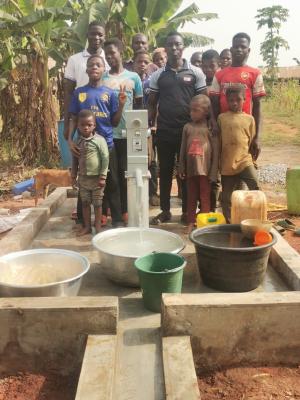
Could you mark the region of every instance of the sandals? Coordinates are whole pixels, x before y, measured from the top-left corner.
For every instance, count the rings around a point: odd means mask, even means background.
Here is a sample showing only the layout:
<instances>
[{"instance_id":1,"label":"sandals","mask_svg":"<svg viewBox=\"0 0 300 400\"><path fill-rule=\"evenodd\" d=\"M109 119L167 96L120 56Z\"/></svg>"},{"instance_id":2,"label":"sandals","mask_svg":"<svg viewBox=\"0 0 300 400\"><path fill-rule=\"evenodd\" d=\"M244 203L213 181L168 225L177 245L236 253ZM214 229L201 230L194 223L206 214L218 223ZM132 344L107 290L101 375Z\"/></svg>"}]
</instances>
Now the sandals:
<instances>
[{"instance_id":1,"label":"sandals","mask_svg":"<svg viewBox=\"0 0 300 400\"><path fill-rule=\"evenodd\" d=\"M77 209L73 209L75 210L72 210L71 217L72 220L77 220Z\"/></svg>"},{"instance_id":2,"label":"sandals","mask_svg":"<svg viewBox=\"0 0 300 400\"><path fill-rule=\"evenodd\" d=\"M151 220L151 224L154 225L159 225L161 223L165 223L170 221L172 217L172 216L171 212L167 211L162 211L161 213L156 216Z\"/></svg>"}]
</instances>

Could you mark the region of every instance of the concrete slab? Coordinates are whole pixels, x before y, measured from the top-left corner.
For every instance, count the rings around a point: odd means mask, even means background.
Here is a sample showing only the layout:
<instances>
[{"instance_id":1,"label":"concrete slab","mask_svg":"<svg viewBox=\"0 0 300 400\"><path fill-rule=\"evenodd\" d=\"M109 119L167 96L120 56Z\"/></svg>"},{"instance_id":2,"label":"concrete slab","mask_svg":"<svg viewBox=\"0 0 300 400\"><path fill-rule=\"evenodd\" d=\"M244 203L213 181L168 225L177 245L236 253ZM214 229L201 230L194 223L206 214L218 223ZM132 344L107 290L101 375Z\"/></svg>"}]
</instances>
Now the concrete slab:
<instances>
[{"instance_id":1,"label":"concrete slab","mask_svg":"<svg viewBox=\"0 0 300 400\"><path fill-rule=\"evenodd\" d=\"M116 370L115 395L114 399L119 400L165 400L165 395L162 360L161 336L160 331L160 314L155 314L148 311L143 307L142 299L139 294L139 298L129 297L120 299L120 318L118 326L118 333L117 356Z\"/></svg>"},{"instance_id":2,"label":"concrete slab","mask_svg":"<svg viewBox=\"0 0 300 400\"><path fill-rule=\"evenodd\" d=\"M200 396L194 364L190 340L190 336L177 336L173 337L163 337L163 359L166 395L166 400L181 400L185 399L194 400L200 400Z\"/></svg>"},{"instance_id":3,"label":"concrete slab","mask_svg":"<svg viewBox=\"0 0 300 400\"><path fill-rule=\"evenodd\" d=\"M66 199L66 188L57 188L43 203L33 210L15 227L1 240L0 256L15 251L27 249L39 231L45 224L50 216Z\"/></svg>"},{"instance_id":4,"label":"concrete slab","mask_svg":"<svg viewBox=\"0 0 300 400\"><path fill-rule=\"evenodd\" d=\"M91 243L91 236L79 239L73 229L75 223L70 219L71 211L76 203L76 199L67 199L59 209L52 215L47 223L32 243L33 248L45 247L62 248L78 251L83 255L87 256L91 263L90 271L84 276L79 296L106 296L115 295L119 297L120 305L120 317L118 325L116 377L114 400L133 400L137 399L150 400L164 400L164 385L161 346L160 323L160 314L149 313L143 306L140 289L134 288L129 288L118 286L106 278L99 263L99 258Z\"/></svg>"},{"instance_id":5,"label":"concrete slab","mask_svg":"<svg viewBox=\"0 0 300 400\"><path fill-rule=\"evenodd\" d=\"M277 242L271 251L270 260L273 266L276 270L283 278L293 290L300 291L300 254L289 245L280 234L273 229L272 232L277 238Z\"/></svg>"},{"instance_id":6,"label":"concrete slab","mask_svg":"<svg viewBox=\"0 0 300 400\"><path fill-rule=\"evenodd\" d=\"M116 341L116 335L89 335L86 346L83 361L75 400L113 400L113 393L115 373Z\"/></svg>"},{"instance_id":7,"label":"concrete slab","mask_svg":"<svg viewBox=\"0 0 300 400\"><path fill-rule=\"evenodd\" d=\"M84 277L80 295L85 296L100 296L98 297L113 295L118 296L120 300L120 318L118 326L116 374L114 400L163 400L165 396L165 387L163 369L160 324L160 315L151 313L143 308L140 290L120 287L107 280L104 275L98 260L98 255L91 245L91 236L77 238L73 228L75 224L70 218L71 212L76 203L76 199L66 199L61 205L50 217L48 221L32 242L31 246L35 248L43 247L62 248L78 251L89 258L92 264L89 273ZM182 235L187 244L182 254L187 258L188 265L184 272L183 287L183 293L202 293L212 291L202 284L197 268L193 245L185 233L186 228L179 223L181 211L178 206L178 199L172 199L172 204L176 207L172 210L174 217L172 223L163 225L159 227ZM287 287L278 276L275 270L270 269L270 273L267 277L267 283L260 290L281 291L289 291ZM192 317L186 321L179 319L178 331L177 335L189 335L189 328L192 323ZM197 306L190 304L190 310L196 314L198 311ZM158 208L151 208L150 216L157 215ZM222 319L221 329L217 328L213 336L219 334L225 323ZM223 294L199 294L199 296L206 296L217 297ZM236 297L236 294L225 294L227 300ZM202 322L195 318L193 329ZM230 324L234 323L234 316L230 314ZM192 338L194 348L197 335ZM255 313L250 311L251 318L255 318ZM247 326L252 322L247 320ZM201 342L196 342L201 348ZM95 330L92 334L99 334ZM290 318L293 312L289 312ZM243 313L247 314L246 308Z\"/></svg>"},{"instance_id":8,"label":"concrete slab","mask_svg":"<svg viewBox=\"0 0 300 400\"><path fill-rule=\"evenodd\" d=\"M47 298L20 298L0 299L0 349L1 369L11 368L12 365L24 365L28 361L32 369L32 364L47 367L55 364L59 365L61 371L74 371L81 363L86 339L88 334L116 334L118 315L118 300L114 297L99 297Z\"/></svg>"},{"instance_id":9,"label":"concrete slab","mask_svg":"<svg viewBox=\"0 0 300 400\"><path fill-rule=\"evenodd\" d=\"M299 364L300 350L300 292L287 292L285 293L250 293L228 294L191 294L175 295L167 294L163 295L162 327L163 336L189 335L191 339L196 368L214 368L226 366L249 364L278 364L282 363Z\"/></svg>"}]
</instances>

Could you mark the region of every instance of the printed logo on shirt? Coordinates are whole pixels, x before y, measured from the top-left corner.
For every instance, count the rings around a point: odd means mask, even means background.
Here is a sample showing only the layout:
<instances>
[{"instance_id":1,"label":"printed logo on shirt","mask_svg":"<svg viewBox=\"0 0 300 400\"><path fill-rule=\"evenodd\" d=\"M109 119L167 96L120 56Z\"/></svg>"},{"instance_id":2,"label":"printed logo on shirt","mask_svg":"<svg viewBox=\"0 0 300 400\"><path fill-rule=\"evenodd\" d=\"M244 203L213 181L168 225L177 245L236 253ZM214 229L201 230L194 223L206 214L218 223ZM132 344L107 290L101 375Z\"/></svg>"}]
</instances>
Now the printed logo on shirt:
<instances>
[{"instance_id":1,"label":"printed logo on shirt","mask_svg":"<svg viewBox=\"0 0 300 400\"><path fill-rule=\"evenodd\" d=\"M83 92L81 93L79 93L79 97L78 97L80 102L83 103L87 98L87 93Z\"/></svg>"},{"instance_id":2,"label":"printed logo on shirt","mask_svg":"<svg viewBox=\"0 0 300 400\"><path fill-rule=\"evenodd\" d=\"M199 139L193 139L191 144L188 150L188 154L194 156L203 156L204 152L203 147Z\"/></svg>"},{"instance_id":3,"label":"printed logo on shirt","mask_svg":"<svg viewBox=\"0 0 300 400\"><path fill-rule=\"evenodd\" d=\"M100 100L104 102L108 103L109 99L109 94L107 93L105 93L101 95Z\"/></svg>"},{"instance_id":4,"label":"printed logo on shirt","mask_svg":"<svg viewBox=\"0 0 300 400\"><path fill-rule=\"evenodd\" d=\"M249 73L245 71L241 72L241 77L243 80L247 80L249 77Z\"/></svg>"},{"instance_id":5,"label":"printed logo on shirt","mask_svg":"<svg viewBox=\"0 0 300 400\"><path fill-rule=\"evenodd\" d=\"M185 82L191 82L192 81L192 77L188 76L184 76L183 79Z\"/></svg>"}]
</instances>

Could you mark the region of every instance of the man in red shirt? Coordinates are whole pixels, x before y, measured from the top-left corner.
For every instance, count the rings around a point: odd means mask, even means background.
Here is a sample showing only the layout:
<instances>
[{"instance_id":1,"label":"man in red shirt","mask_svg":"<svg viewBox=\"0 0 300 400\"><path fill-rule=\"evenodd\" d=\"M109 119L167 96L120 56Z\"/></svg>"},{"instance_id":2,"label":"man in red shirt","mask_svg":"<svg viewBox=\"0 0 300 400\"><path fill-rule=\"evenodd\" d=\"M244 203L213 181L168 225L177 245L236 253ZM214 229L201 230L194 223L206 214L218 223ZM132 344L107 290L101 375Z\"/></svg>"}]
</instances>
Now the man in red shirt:
<instances>
[{"instance_id":1,"label":"man in red shirt","mask_svg":"<svg viewBox=\"0 0 300 400\"><path fill-rule=\"evenodd\" d=\"M215 119L221 113L228 111L228 105L226 99L226 89L232 85L241 84L245 89L245 101L243 107L244 112L253 116L255 120L256 128L255 136L251 144L250 151L254 160L256 160L260 152L259 138L261 118L261 113L260 98L266 95L264 87L262 75L259 69L253 68L246 64L250 51L250 38L248 34L244 33L238 33L233 37L231 50L232 56L232 65L216 72L211 87L210 93Z\"/></svg>"}]
</instances>

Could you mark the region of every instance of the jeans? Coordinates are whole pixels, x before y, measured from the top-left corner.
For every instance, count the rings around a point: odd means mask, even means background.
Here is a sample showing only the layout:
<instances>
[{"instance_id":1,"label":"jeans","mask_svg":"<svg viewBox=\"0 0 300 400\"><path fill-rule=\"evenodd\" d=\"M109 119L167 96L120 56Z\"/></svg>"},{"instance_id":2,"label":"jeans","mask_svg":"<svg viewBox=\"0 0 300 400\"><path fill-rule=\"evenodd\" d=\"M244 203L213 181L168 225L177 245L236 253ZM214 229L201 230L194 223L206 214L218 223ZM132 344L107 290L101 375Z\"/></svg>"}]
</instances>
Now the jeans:
<instances>
[{"instance_id":1,"label":"jeans","mask_svg":"<svg viewBox=\"0 0 300 400\"><path fill-rule=\"evenodd\" d=\"M118 167L117 156L116 151L114 146L109 153L109 166L104 194L103 205L102 209L103 215L107 215L107 208L109 207L111 211L112 223L113 225L117 223L122 222L121 205L120 196L120 191L118 177Z\"/></svg>"},{"instance_id":2,"label":"jeans","mask_svg":"<svg viewBox=\"0 0 300 400\"><path fill-rule=\"evenodd\" d=\"M175 161L179 156L180 153L181 139L173 142L170 142L160 139L158 135L157 142L158 158L159 162L160 174L160 179L159 183L160 191L160 206L162 211L170 211L170 202L172 182L173 173ZM184 214L187 210L187 197L186 182L184 179L182 182L182 211Z\"/></svg>"},{"instance_id":3,"label":"jeans","mask_svg":"<svg viewBox=\"0 0 300 400\"><path fill-rule=\"evenodd\" d=\"M117 177L119 186L120 194L121 210L122 214L127 212L127 180L125 177L125 173L127 170L127 139L114 139L114 143L116 152L117 160Z\"/></svg>"}]
</instances>

